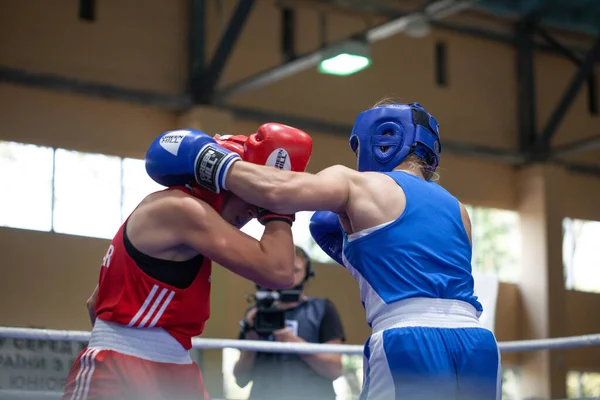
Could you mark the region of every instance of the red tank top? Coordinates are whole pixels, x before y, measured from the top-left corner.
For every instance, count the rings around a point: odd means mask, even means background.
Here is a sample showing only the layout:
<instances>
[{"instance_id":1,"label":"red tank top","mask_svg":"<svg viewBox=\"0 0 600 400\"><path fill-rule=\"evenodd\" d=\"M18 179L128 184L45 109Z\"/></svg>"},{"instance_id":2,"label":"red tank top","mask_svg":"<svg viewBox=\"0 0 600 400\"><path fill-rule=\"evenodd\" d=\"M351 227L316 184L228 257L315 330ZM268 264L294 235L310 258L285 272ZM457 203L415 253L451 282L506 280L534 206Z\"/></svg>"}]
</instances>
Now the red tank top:
<instances>
[{"instance_id":1,"label":"red tank top","mask_svg":"<svg viewBox=\"0 0 600 400\"><path fill-rule=\"evenodd\" d=\"M190 286L184 289L180 289L161 282L149 276L139 267L126 250L124 242L124 222L112 241L102 262L96 308L96 316L103 320L137 328L162 328L174 337L188 351L191 347L191 338L201 334L210 315L211 261L204 257L198 273ZM194 196L199 197L198 192L194 191Z\"/></svg>"}]
</instances>

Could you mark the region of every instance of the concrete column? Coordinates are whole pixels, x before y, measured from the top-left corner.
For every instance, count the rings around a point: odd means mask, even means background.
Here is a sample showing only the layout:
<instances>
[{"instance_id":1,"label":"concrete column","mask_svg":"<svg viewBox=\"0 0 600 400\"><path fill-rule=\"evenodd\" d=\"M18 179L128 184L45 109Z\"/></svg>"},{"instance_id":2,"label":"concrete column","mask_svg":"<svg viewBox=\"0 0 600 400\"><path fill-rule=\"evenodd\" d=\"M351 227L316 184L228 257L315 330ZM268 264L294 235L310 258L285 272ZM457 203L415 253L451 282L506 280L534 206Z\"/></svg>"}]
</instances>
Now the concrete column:
<instances>
[{"instance_id":1,"label":"concrete column","mask_svg":"<svg viewBox=\"0 0 600 400\"><path fill-rule=\"evenodd\" d=\"M523 337L527 339L539 339L564 336L565 331L564 327L566 312L566 305L562 257L562 220L561 193L557 179L563 172L559 167L536 165L522 169L518 175L518 207L521 219L522 237L522 275L519 285L523 305ZM522 354L522 399L536 398L543 399L566 398L566 374L563 354L559 351L542 351Z\"/></svg>"}]
</instances>

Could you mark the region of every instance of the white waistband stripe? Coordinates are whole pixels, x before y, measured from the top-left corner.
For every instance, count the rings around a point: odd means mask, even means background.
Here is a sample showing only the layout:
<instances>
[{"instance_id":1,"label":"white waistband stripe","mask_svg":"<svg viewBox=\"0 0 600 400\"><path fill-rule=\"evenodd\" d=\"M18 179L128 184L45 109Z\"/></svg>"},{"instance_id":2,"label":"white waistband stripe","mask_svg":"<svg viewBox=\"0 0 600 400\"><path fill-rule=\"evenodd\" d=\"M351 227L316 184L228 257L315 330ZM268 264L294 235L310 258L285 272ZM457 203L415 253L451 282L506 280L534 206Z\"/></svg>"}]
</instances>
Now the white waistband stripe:
<instances>
[{"instance_id":1,"label":"white waistband stripe","mask_svg":"<svg viewBox=\"0 0 600 400\"><path fill-rule=\"evenodd\" d=\"M416 298L412 298L385 305L376 315L371 323L373 333L388 329L406 327L462 328L481 327L478 316L477 310L471 305L463 301L446 299Z\"/></svg>"},{"instance_id":2,"label":"white waistband stripe","mask_svg":"<svg viewBox=\"0 0 600 400\"><path fill-rule=\"evenodd\" d=\"M154 327L142 328L130 327L97 319L95 323L89 343L89 348L104 350L109 350L147 360L156 362L180 364L190 364L192 361L189 353L176 339L163 329Z\"/></svg>"}]
</instances>

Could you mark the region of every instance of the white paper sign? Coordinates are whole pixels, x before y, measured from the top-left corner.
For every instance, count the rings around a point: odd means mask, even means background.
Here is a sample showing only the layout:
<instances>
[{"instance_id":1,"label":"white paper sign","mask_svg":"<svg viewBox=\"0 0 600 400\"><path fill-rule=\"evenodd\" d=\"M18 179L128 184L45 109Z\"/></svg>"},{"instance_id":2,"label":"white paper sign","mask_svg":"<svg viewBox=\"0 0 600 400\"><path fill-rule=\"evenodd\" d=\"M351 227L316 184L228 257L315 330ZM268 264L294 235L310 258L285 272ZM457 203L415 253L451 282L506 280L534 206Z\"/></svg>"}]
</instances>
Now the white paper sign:
<instances>
[{"instance_id":1,"label":"white paper sign","mask_svg":"<svg viewBox=\"0 0 600 400\"><path fill-rule=\"evenodd\" d=\"M497 301L498 293L499 281L497 276L490 274L481 273L473 271L473 275L475 284L475 295L478 296L478 301L483 305L483 312L480 317L480 321L483 327L494 332Z\"/></svg>"},{"instance_id":2,"label":"white paper sign","mask_svg":"<svg viewBox=\"0 0 600 400\"><path fill-rule=\"evenodd\" d=\"M63 342L39 340L11 339L0 338L0 390L17 390L63 392L64 383L73 362L86 344L74 342Z\"/></svg>"}]
</instances>

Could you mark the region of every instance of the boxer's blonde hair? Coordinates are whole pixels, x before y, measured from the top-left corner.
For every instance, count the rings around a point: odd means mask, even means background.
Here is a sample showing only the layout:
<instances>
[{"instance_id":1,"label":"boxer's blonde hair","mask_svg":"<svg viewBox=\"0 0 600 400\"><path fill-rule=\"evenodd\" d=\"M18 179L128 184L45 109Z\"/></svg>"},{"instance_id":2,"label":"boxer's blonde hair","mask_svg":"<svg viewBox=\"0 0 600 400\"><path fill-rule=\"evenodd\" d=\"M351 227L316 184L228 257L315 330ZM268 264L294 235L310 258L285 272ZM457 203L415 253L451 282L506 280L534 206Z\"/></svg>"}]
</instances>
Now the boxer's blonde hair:
<instances>
[{"instance_id":1,"label":"boxer's blonde hair","mask_svg":"<svg viewBox=\"0 0 600 400\"><path fill-rule=\"evenodd\" d=\"M419 173L428 181L437 181L439 178L439 174L433 170L431 166L422 158L411 152L404 160L403 159L400 165L413 172ZM371 108L376 108L381 106L399 104L404 103L400 98L388 97L384 97L375 103ZM385 151L386 146L382 146L382 150Z\"/></svg>"},{"instance_id":2,"label":"boxer's blonde hair","mask_svg":"<svg viewBox=\"0 0 600 400\"><path fill-rule=\"evenodd\" d=\"M401 98L391 97L383 97L370 108L374 108L387 105L401 104L403 102Z\"/></svg>"}]
</instances>

